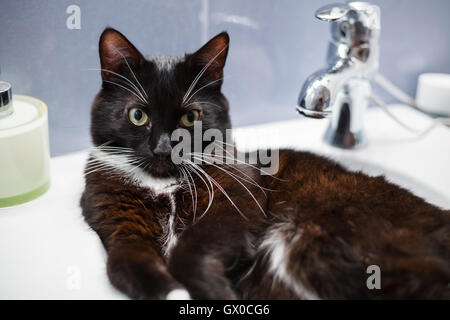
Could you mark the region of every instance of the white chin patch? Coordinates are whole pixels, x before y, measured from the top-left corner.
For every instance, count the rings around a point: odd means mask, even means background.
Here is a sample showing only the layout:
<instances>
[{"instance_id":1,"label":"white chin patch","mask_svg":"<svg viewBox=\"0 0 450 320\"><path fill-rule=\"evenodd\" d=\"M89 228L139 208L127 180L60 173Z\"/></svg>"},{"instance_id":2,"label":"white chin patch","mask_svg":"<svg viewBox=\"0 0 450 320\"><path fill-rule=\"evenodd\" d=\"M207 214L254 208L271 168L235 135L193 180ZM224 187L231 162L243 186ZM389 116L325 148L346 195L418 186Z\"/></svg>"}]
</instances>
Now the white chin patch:
<instances>
[{"instance_id":1,"label":"white chin patch","mask_svg":"<svg viewBox=\"0 0 450 320\"><path fill-rule=\"evenodd\" d=\"M166 299L167 300L192 300L191 296L190 295L187 290L183 289L174 289L167 294Z\"/></svg>"}]
</instances>

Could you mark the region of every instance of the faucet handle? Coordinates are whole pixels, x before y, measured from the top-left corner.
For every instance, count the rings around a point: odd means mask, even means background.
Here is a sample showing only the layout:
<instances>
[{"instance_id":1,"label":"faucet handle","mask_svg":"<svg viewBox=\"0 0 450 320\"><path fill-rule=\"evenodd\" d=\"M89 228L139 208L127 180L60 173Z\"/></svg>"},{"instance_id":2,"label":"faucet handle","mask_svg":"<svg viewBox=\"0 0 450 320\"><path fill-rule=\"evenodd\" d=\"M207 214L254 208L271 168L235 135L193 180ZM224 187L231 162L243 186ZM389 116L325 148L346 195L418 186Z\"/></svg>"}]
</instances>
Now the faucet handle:
<instances>
[{"instance_id":1,"label":"faucet handle","mask_svg":"<svg viewBox=\"0 0 450 320\"><path fill-rule=\"evenodd\" d=\"M334 3L323 6L316 10L315 15L315 17L319 19L319 20L331 22L336 21L344 17L352 8L346 4L340 3Z\"/></svg>"}]
</instances>

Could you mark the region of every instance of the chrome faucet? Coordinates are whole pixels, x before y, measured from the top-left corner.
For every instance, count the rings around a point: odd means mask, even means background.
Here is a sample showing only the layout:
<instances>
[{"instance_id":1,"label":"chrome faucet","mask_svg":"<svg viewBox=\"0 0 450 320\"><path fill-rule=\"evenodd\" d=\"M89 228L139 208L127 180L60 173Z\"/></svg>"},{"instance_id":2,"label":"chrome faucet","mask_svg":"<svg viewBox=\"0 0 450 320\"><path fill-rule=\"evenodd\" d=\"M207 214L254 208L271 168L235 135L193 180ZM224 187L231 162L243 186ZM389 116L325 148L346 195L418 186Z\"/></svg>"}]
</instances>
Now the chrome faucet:
<instances>
[{"instance_id":1,"label":"chrome faucet","mask_svg":"<svg viewBox=\"0 0 450 320\"><path fill-rule=\"evenodd\" d=\"M328 45L327 62L327 67L311 75L306 81L298 97L297 111L307 117L318 118L331 118L330 124L325 135L325 140L332 145L343 148L352 148L362 146L365 142L363 120L364 112L368 105L368 100L371 94L371 80L377 75L379 64L380 8L367 2L350 2L345 4L333 4L322 7L316 11L315 15L318 19L331 22L331 39Z\"/></svg>"}]
</instances>

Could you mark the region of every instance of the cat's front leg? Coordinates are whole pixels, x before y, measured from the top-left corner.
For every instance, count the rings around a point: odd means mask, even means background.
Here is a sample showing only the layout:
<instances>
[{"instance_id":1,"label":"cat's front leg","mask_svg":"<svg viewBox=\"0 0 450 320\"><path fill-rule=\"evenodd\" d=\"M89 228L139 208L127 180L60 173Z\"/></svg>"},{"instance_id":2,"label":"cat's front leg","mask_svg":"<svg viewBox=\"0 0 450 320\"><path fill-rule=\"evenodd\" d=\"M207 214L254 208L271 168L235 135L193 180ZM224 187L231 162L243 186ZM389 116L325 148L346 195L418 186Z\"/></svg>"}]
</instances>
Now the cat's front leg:
<instances>
[{"instance_id":1,"label":"cat's front leg","mask_svg":"<svg viewBox=\"0 0 450 320\"><path fill-rule=\"evenodd\" d=\"M184 286L174 279L170 274L161 253L161 248L159 240L161 233L158 221L158 217L155 212L163 210L167 205L162 197L161 207L155 207L158 203L153 199L136 200L131 197L126 197L128 190L121 190L117 192L121 197L116 196L116 193L99 192L105 183L100 186L89 184L86 191L81 200L81 204L85 219L92 229L97 232L107 252L107 274L112 284L133 299L190 299L190 296Z\"/></svg>"},{"instance_id":2,"label":"cat's front leg","mask_svg":"<svg viewBox=\"0 0 450 320\"><path fill-rule=\"evenodd\" d=\"M191 298L187 290L169 274L164 263L155 250L150 247L146 247L141 245L135 246L124 245L110 250L108 252L107 271L109 279L114 286L134 299L168 299L183 300Z\"/></svg>"},{"instance_id":3,"label":"cat's front leg","mask_svg":"<svg viewBox=\"0 0 450 320\"><path fill-rule=\"evenodd\" d=\"M185 232L172 252L169 260L168 267L171 274L187 288L194 299L236 299L237 295L230 279L229 275L235 268L239 267L240 261L244 261L251 256L249 240L248 234L241 221L235 221L242 218L239 217L223 217L218 221L214 221L214 216L211 218L204 218L190 229Z\"/></svg>"}]
</instances>

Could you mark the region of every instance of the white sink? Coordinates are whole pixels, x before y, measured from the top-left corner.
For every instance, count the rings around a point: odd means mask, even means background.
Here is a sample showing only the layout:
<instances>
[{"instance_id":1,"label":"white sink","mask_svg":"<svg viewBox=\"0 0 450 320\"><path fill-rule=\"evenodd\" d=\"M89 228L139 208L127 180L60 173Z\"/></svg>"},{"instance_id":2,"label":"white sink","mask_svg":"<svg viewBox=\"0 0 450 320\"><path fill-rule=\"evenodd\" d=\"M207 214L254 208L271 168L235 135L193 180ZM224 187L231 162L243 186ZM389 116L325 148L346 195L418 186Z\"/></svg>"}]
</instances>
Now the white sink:
<instances>
[{"instance_id":1,"label":"white sink","mask_svg":"<svg viewBox=\"0 0 450 320\"><path fill-rule=\"evenodd\" d=\"M105 267L106 254L98 237L83 220L78 202L83 188L83 168L88 152L53 158L51 164L51 186L49 191L39 199L17 207L0 209L0 299L122 299L126 297L112 287L107 278ZM305 119L292 113L295 120L236 129L234 133L239 147L251 149L267 146L289 147L297 149L314 151L333 158L354 170L362 170L369 174L384 174L392 181L407 188L431 202L445 208L450 208L450 130L445 127L438 127L425 137L417 139L396 124L377 108L367 111L367 124L368 146L359 150L343 150L330 147L321 141L328 121ZM405 107L393 107L393 112L400 116L412 126L427 127L428 121L423 116Z\"/></svg>"}]
</instances>

